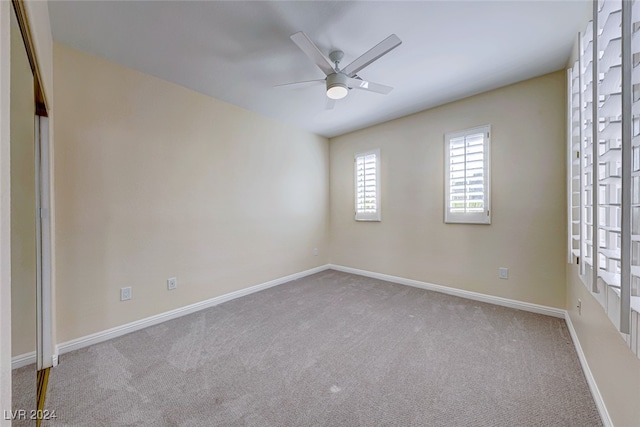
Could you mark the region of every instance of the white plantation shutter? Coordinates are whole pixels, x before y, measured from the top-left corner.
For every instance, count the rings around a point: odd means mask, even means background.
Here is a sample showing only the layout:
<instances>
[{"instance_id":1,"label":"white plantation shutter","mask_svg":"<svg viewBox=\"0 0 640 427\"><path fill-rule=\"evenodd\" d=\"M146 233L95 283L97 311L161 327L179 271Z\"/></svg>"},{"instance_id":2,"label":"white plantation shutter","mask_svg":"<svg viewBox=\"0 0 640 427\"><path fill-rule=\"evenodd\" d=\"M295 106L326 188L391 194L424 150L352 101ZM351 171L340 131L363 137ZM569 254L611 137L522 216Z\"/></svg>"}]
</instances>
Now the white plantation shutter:
<instances>
[{"instance_id":1,"label":"white plantation shutter","mask_svg":"<svg viewBox=\"0 0 640 427\"><path fill-rule=\"evenodd\" d=\"M579 239L580 276L633 351L640 356L638 333L640 327L640 215L640 124L640 24L640 1L599 0L593 3L593 18L579 37L580 44L578 66L580 72L570 71L571 86L575 89L575 77L579 80L578 101L581 109L575 109L575 90L570 93L573 108L570 125L573 129L571 143L575 145L576 138L581 141L579 150L573 149L568 165L574 177L577 172L575 156L580 159L581 190L580 215L571 215L571 232L573 240ZM576 235L575 222L580 222L580 236ZM578 115L580 126L575 126Z\"/></svg>"},{"instance_id":2,"label":"white plantation shutter","mask_svg":"<svg viewBox=\"0 0 640 427\"><path fill-rule=\"evenodd\" d=\"M355 154L355 219L365 221L380 221L380 165L380 149L375 149L366 152Z\"/></svg>"},{"instance_id":3,"label":"white plantation shutter","mask_svg":"<svg viewBox=\"0 0 640 427\"><path fill-rule=\"evenodd\" d=\"M581 148L581 93L580 84L581 80L580 67L580 60L577 60L572 68L568 70L568 80L567 84L568 92L568 152L567 156L568 162L568 177L567 181L568 185L568 263L576 263L581 256L581 204L582 160L580 156ZM583 268L584 262L579 264Z\"/></svg>"},{"instance_id":4,"label":"white plantation shutter","mask_svg":"<svg viewBox=\"0 0 640 427\"><path fill-rule=\"evenodd\" d=\"M594 223L596 240L594 244L597 258L593 263L597 268L597 278L594 288L597 297L616 326L622 331L620 320L620 300L622 265L622 241L628 237L623 231L621 220L623 178L622 173L622 129L621 125L622 113L621 36L622 1L618 0L604 2L600 0L596 6L596 39L597 58L593 74L596 78L594 106L596 115L594 120L597 124L594 141L597 141L597 155L593 153L598 162L594 173L597 185L594 205L598 208Z\"/></svg>"},{"instance_id":5,"label":"white plantation shutter","mask_svg":"<svg viewBox=\"0 0 640 427\"><path fill-rule=\"evenodd\" d=\"M445 223L467 223L490 224L489 181L489 148L490 126L481 127L453 133L445 134Z\"/></svg>"},{"instance_id":6,"label":"white plantation shutter","mask_svg":"<svg viewBox=\"0 0 640 427\"><path fill-rule=\"evenodd\" d=\"M595 189L595 173L598 163L593 151L597 149L597 144L594 144L594 96L597 100L597 85L594 85L594 56L593 21L589 21L580 39L580 78L581 102L581 127L580 131L581 145L581 172L582 176L581 189L582 196L581 207L581 249L580 276L591 291L597 291L596 282L597 274L595 274L598 258L594 256L595 243L594 238L594 223L597 223L598 210L594 208L595 197L597 193Z\"/></svg>"}]
</instances>

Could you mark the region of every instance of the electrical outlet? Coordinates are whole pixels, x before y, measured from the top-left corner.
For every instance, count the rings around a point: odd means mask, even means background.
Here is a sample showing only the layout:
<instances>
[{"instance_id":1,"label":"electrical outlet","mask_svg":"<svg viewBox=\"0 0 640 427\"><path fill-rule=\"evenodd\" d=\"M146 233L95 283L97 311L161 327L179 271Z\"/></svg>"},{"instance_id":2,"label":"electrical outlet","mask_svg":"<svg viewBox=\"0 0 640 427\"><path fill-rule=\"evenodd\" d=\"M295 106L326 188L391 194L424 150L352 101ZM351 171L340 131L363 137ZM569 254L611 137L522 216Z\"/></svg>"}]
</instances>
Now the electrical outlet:
<instances>
[{"instance_id":1,"label":"electrical outlet","mask_svg":"<svg viewBox=\"0 0 640 427\"><path fill-rule=\"evenodd\" d=\"M175 277L167 279L167 286L168 290L173 290L177 288L177 279L178 278Z\"/></svg>"},{"instance_id":2,"label":"electrical outlet","mask_svg":"<svg viewBox=\"0 0 640 427\"><path fill-rule=\"evenodd\" d=\"M130 287L125 287L120 289L120 300L123 301L130 300L132 297L132 288Z\"/></svg>"},{"instance_id":3,"label":"electrical outlet","mask_svg":"<svg viewBox=\"0 0 640 427\"><path fill-rule=\"evenodd\" d=\"M318 256L318 248L314 248L313 252L314 256Z\"/></svg>"},{"instance_id":4,"label":"electrical outlet","mask_svg":"<svg viewBox=\"0 0 640 427\"><path fill-rule=\"evenodd\" d=\"M499 278L502 279L508 279L508 268L504 268L502 267L500 268L499 269Z\"/></svg>"},{"instance_id":5,"label":"electrical outlet","mask_svg":"<svg viewBox=\"0 0 640 427\"><path fill-rule=\"evenodd\" d=\"M582 303L581 299L578 299L577 310L578 308L578 314L581 315Z\"/></svg>"}]
</instances>

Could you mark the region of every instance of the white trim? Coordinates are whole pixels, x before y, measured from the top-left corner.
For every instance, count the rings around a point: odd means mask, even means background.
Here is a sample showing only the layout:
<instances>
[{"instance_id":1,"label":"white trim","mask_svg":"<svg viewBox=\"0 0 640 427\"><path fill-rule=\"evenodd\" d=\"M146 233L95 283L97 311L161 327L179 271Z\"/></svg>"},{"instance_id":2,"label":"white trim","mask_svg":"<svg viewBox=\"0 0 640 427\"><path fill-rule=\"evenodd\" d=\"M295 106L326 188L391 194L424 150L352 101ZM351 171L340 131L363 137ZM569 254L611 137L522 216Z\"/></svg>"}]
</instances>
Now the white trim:
<instances>
[{"instance_id":1,"label":"white trim","mask_svg":"<svg viewBox=\"0 0 640 427\"><path fill-rule=\"evenodd\" d=\"M39 202L40 212L38 223L40 232L39 239L40 254L39 258L40 264L39 282L37 292L37 301L38 321L37 325L38 337L38 352L37 356L38 370L53 366L52 325L51 259L51 202L50 191L49 118L42 116L36 116L36 127L39 137L37 144L40 153L39 170Z\"/></svg>"},{"instance_id":2,"label":"white trim","mask_svg":"<svg viewBox=\"0 0 640 427\"><path fill-rule=\"evenodd\" d=\"M530 303L489 295L464 290L425 282L357 269L338 265L330 264L329 268L339 271L387 281L428 290L492 304L560 318L565 318L565 310L557 308Z\"/></svg>"},{"instance_id":3,"label":"white trim","mask_svg":"<svg viewBox=\"0 0 640 427\"><path fill-rule=\"evenodd\" d=\"M596 381L590 369L586 358L568 312L565 312L565 320L574 345L583 371L591 392L593 398L603 423L604 427L613 427L613 423L610 417L603 399L598 388Z\"/></svg>"},{"instance_id":4,"label":"white trim","mask_svg":"<svg viewBox=\"0 0 640 427\"><path fill-rule=\"evenodd\" d=\"M633 112L632 107L634 100L633 90L635 86L632 82L631 75L633 71L633 59L635 50L630 49L634 25L632 21L632 3L623 1L621 6L622 10L621 34L622 38L621 57L625 58L622 62L621 104L623 121L621 125L621 134L622 142L620 155L622 174L620 186L621 196L621 212L633 213L632 202L632 167L633 147L632 140L634 136L633 125ZM621 235L620 252L621 256L619 318L619 331L628 336L631 330L631 284L632 244L631 240L632 230L631 214L621 214Z\"/></svg>"},{"instance_id":5,"label":"white trim","mask_svg":"<svg viewBox=\"0 0 640 427\"><path fill-rule=\"evenodd\" d=\"M12 370L26 366L31 364L35 364L37 360L36 357L36 351L31 352L27 353L13 357L12 356L11 367ZM51 357L51 366L55 367L58 363L58 355L54 353Z\"/></svg>"},{"instance_id":6,"label":"white trim","mask_svg":"<svg viewBox=\"0 0 640 427\"><path fill-rule=\"evenodd\" d=\"M329 265L324 265L307 270L226 294L176 309L136 321L62 343L56 346L56 351L54 357L63 354L111 339L154 325L199 311L250 294L307 276L329 269Z\"/></svg>"},{"instance_id":7,"label":"white trim","mask_svg":"<svg viewBox=\"0 0 640 427\"><path fill-rule=\"evenodd\" d=\"M573 204L573 139L572 135L573 125L572 121L573 107L573 95L572 91L573 85L573 67L567 69L567 123L566 121L567 129L567 175L566 179L567 185L567 240L567 261L570 265L574 263L573 248Z\"/></svg>"},{"instance_id":8,"label":"white trim","mask_svg":"<svg viewBox=\"0 0 640 427\"><path fill-rule=\"evenodd\" d=\"M33 352L26 353L16 356L12 357L11 366L12 370L26 366L36 363L36 351L31 351Z\"/></svg>"},{"instance_id":9,"label":"white trim","mask_svg":"<svg viewBox=\"0 0 640 427\"><path fill-rule=\"evenodd\" d=\"M37 216L35 220L36 236L36 299L35 303L36 313L36 370L43 369L42 352L42 311L40 307L42 302L42 231L41 227L42 221L41 190L41 141L39 116L34 114L34 142L35 194L36 214Z\"/></svg>"}]
</instances>

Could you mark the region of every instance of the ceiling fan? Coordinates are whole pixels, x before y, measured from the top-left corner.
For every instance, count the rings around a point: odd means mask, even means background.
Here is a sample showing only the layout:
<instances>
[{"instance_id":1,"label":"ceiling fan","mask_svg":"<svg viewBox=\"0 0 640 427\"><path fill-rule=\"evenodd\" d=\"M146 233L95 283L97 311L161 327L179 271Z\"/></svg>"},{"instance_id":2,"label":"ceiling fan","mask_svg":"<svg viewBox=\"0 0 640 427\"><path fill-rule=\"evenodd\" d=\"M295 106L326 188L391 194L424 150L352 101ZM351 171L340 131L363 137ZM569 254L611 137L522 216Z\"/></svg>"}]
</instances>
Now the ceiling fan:
<instances>
[{"instance_id":1,"label":"ceiling fan","mask_svg":"<svg viewBox=\"0 0 640 427\"><path fill-rule=\"evenodd\" d=\"M402 42L394 33L345 67L340 70L339 65L345 53L339 50L331 51L328 60L304 32L300 31L290 36L292 40L325 74L327 78L279 85L275 87L287 87L309 85L321 83L326 83L326 93L329 100L327 108L332 109L336 100L344 98L348 93L349 89L355 88L383 94L388 94L393 88L388 86L364 80L357 75L358 72L401 44Z\"/></svg>"}]
</instances>

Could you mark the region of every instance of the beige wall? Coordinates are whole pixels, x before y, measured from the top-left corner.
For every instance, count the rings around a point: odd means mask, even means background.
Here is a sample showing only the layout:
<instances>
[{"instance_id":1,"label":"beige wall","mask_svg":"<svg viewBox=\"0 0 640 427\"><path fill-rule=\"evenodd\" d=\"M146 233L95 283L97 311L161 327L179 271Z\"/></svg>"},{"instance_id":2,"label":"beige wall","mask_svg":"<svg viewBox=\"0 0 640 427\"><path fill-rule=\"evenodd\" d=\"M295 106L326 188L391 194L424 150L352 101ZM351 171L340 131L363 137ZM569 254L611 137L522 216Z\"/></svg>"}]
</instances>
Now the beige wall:
<instances>
[{"instance_id":1,"label":"beige wall","mask_svg":"<svg viewBox=\"0 0 640 427\"><path fill-rule=\"evenodd\" d=\"M557 72L459 101L332 139L330 143L331 215L331 262L335 264L554 307L565 308L565 210L565 76L564 72ZM492 225L444 224L443 219L444 164L443 137L445 132L461 130L485 124L491 124ZM382 222L358 222L354 221L353 158L355 152L379 147L381 151ZM509 267L509 280L498 280L498 267Z\"/></svg>"},{"instance_id":2,"label":"beige wall","mask_svg":"<svg viewBox=\"0 0 640 427\"><path fill-rule=\"evenodd\" d=\"M11 30L11 155L11 276L12 352L13 356L35 351L36 339L36 195L35 163L34 92L33 76L17 23Z\"/></svg>"},{"instance_id":3,"label":"beige wall","mask_svg":"<svg viewBox=\"0 0 640 427\"><path fill-rule=\"evenodd\" d=\"M579 278L577 266L568 265L567 272L568 291L567 296L567 308L591 371L595 379L613 423L617 427L637 427L640 422L640 406L637 401L640 396L640 360L635 356L607 316L599 302L593 297ZM579 316L576 308L578 299L582 301L582 314Z\"/></svg>"},{"instance_id":4,"label":"beige wall","mask_svg":"<svg viewBox=\"0 0 640 427\"><path fill-rule=\"evenodd\" d=\"M12 354L11 343L11 282L10 265L11 261L10 194L10 50L11 43L10 18L12 12L9 2L0 1L0 411L8 410L12 408L11 383L11 358ZM0 417L0 426L11 426L11 421Z\"/></svg>"},{"instance_id":5,"label":"beige wall","mask_svg":"<svg viewBox=\"0 0 640 427\"><path fill-rule=\"evenodd\" d=\"M281 125L258 115L142 73L88 55L59 44L54 44L54 81L56 101L56 156L55 160L57 340L62 342L328 263L328 139ZM133 300L119 302L119 288L133 286ZM173 276L178 278L178 290L166 290L166 279ZM319 256L313 256L313 248L319 248Z\"/></svg>"}]
</instances>

